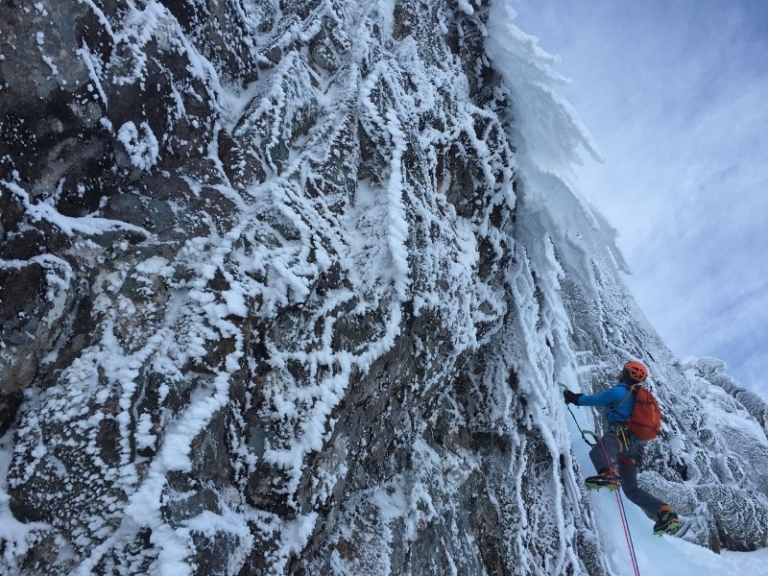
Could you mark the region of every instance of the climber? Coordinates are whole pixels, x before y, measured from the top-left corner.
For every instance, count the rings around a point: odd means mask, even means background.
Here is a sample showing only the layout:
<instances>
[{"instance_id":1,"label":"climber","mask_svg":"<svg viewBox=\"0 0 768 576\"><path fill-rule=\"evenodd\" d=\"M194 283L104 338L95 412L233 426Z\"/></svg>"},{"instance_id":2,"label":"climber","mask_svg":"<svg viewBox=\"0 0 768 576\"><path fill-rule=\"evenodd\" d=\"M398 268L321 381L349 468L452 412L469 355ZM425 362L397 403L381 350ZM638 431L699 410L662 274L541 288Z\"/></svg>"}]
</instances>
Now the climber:
<instances>
[{"instance_id":1,"label":"climber","mask_svg":"<svg viewBox=\"0 0 768 576\"><path fill-rule=\"evenodd\" d=\"M612 490L622 487L628 499L644 510L648 516L657 520L653 528L654 533L659 535L676 532L681 523L674 508L640 488L637 483L638 468L641 464L644 443L635 438L625 424L632 414L635 402L631 387L646 380L649 371L642 363L635 361L628 361L618 376L618 383L602 393L590 395L575 393L569 390L564 391L565 403L580 406L606 406L607 431L590 452L590 457L598 474L585 479L586 488L595 490L605 486Z\"/></svg>"}]
</instances>

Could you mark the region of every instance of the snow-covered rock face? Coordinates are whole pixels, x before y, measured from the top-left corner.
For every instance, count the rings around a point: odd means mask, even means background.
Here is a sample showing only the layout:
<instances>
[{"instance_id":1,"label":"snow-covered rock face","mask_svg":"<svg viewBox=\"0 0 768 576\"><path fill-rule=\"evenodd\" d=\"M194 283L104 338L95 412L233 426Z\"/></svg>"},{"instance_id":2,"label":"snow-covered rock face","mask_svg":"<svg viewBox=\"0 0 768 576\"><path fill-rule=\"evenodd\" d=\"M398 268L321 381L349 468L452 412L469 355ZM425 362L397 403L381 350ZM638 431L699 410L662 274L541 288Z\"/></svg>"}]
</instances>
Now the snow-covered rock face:
<instances>
[{"instance_id":1,"label":"snow-covered rock face","mask_svg":"<svg viewBox=\"0 0 768 576\"><path fill-rule=\"evenodd\" d=\"M0 409L4 482L0 506L3 571L15 574L416 574L609 573L572 453L557 380L580 373L584 385L630 356L648 360L654 373L673 379L659 394L670 402L689 399L690 378L644 322L615 275L621 257L610 247L610 232L572 192L567 165L579 144L592 147L570 109L556 97L547 57L511 25L503 3L328 0L281 2L276 0L87 2L0 5L0 123L0 319ZM715 505L723 495L752 499L750 522L765 518L767 482L732 459L707 457L707 411L700 412L696 437L682 417L672 416L647 479L675 495L674 504L700 521L690 537L707 545L747 548L765 545L766 535L751 525L743 530ZM720 390L738 416L764 418L750 433L715 445L740 452L764 440L765 409L753 401L749 414Z\"/></svg>"}]
</instances>

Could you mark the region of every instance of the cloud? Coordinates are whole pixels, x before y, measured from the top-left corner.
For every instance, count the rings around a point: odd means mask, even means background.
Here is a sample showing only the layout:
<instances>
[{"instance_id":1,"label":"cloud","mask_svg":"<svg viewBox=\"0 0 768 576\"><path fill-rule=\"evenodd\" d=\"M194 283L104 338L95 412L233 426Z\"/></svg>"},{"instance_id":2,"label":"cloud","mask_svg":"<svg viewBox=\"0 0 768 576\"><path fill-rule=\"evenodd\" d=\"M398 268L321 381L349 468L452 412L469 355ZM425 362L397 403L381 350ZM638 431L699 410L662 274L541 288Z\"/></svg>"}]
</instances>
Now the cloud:
<instances>
[{"instance_id":1,"label":"cloud","mask_svg":"<svg viewBox=\"0 0 768 576\"><path fill-rule=\"evenodd\" d=\"M768 352L768 251L768 94L768 4L760 2L723 3L712 0L659 3L621 3L604 0L580 3L563 0L520 0L515 3L519 28L540 38L541 48L561 56L560 72L574 81L564 93L584 120L606 161L601 165L587 159L577 170L585 197L600 210L620 233L618 243L634 273L627 281L650 320L678 356L714 355L726 361L730 374L768 397L768 385L756 369Z\"/></svg>"}]
</instances>

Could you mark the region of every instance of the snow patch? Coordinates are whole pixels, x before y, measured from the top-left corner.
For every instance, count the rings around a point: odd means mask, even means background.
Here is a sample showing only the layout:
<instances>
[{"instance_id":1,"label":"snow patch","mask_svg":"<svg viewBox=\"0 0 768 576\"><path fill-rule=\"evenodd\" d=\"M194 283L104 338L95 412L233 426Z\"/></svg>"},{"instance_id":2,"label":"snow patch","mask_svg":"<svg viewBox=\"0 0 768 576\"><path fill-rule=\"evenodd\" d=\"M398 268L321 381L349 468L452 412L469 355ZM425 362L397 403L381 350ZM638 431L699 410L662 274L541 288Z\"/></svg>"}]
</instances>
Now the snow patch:
<instances>
[{"instance_id":1,"label":"snow patch","mask_svg":"<svg viewBox=\"0 0 768 576\"><path fill-rule=\"evenodd\" d=\"M118 141L122 143L129 156L132 165L142 170L149 170L157 163L159 156L159 147L158 142L148 123L143 122L137 127L132 121L128 121L119 128L117 134Z\"/></svg>"}]
</instances>

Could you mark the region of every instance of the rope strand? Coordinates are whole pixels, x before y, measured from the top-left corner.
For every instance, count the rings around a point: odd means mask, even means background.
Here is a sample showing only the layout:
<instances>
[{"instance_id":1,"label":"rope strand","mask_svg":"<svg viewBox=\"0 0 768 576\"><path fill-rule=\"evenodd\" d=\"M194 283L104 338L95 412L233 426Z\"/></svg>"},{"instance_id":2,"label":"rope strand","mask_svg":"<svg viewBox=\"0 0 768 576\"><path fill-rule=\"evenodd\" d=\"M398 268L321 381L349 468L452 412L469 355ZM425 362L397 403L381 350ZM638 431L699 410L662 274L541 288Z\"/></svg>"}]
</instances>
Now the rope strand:
<instances>
[{"instance_id":1,"label":"rope strand","mask_svg":"<svg viewBox=\"0 0 768 576\"><path fill-rule=\"evenodd\" d=\"M576 425L581 434L582 437L586 443L590 446L595 446L595 444L589 441L586 436L587 433L591 434L595 437L597 435L593 432L584 430L580 427L579 423L569 405L565 405L573 418Z\"/></svg>"},{"instance_id":2,"label":"rope strand","mask_svg":"<svg viewBox=\"0 0 768 576\"><path fill-rule=\"evenodd\" d=\"M633 569L635 576L640 576L633 540L629 528L624 507L623 500L620 495L620 486L616 482L616 478L613 466L611 464L611 459L605 447L602 439L598 439L597 441L604 453L612 478L617 485L616 496L619 512L623 527ZM591 431L586 431L582 429L575 415L568 404L565 404L572 417L584 441L591 447L597 446L588 440L586 434L590 434L596 438L598 435ZM567 390L567 388L563 383L558 383L563 390ZM619 441L623 450L624 445Z\"/></svg>"},{"instance_id":3,"label":"rope strand","mask_svg":"<svg viewBox=\"0 0 768 576\"><path fill-rule=\"evenodd\" d=\"M598 443L603 451L607 461L612 480L615 482L617 487L615 493L620 516L621 519L633 569L635 576L640 576L639 568L637 562L633 541L631 536L622 499L620 495L620 487L616 481L616 475L609 456L602 439L599 439Z\"/></svg>"}]
</instances>

